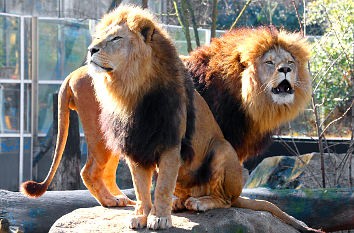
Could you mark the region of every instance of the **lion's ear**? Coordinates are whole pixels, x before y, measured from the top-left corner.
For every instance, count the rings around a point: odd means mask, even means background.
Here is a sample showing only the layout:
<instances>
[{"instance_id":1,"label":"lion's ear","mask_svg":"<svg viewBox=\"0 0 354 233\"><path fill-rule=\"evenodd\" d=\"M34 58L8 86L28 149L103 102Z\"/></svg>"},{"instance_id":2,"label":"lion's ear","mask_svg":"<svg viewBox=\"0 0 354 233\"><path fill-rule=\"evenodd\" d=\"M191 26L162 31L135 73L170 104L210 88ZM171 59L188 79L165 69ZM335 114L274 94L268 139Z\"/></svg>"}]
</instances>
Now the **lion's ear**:
<instances>
[{"instance_id":1,"label":"lion's ear","mask_svg":"<svg viewBox=\"0 0 354 233\"><path fill-rule=\"evenodd\" d=\"M140 32L144 38L144 42L148 43L149 42L153 39L152 38L154 31L154 27L151 25L144 25L146 26L142 27Z\"/></svg>"},{"instance_id":2,"label":"lion's ear","mask_svg":"<svg viewBox=\"0 0 354 233\"><path fill-rule=\"evenodd\" d=\"M134 14L130 17L128 17L127 21L127 25L130 30L138 34L139 32L143 37L145 42L147 43L151 41L155 28L153 21L152 21L149 19L145 18L140 15L134 15Z\"/></svg>"}]
</instances>

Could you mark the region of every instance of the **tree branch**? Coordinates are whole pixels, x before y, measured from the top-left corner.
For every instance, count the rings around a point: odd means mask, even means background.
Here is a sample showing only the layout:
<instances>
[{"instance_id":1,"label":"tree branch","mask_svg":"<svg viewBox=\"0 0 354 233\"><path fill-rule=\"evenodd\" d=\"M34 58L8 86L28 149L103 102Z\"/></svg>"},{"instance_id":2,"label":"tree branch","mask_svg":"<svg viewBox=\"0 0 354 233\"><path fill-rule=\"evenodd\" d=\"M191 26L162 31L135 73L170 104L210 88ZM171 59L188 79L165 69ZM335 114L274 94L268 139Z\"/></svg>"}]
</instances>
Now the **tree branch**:
<instances>
[{"instance_id":1,"label":"tree branch","mask_svg":"<svg viewBox=\"0 0 354 233\"><path fill-rule=\"evenodd\" d=\"M320 136L322 137L326 131L331 125L340 120L347 114L352 107L354 102L352 102L350 106L348 108L341 116L336 119L332 121L323 129L321 134Z\"/></svg>"},{"instance_id":2,"label":"tree branch","mask_svg":"<svg viewBox=\"0 0 354 233\"><path fill-rule=\"evenodd\" d=\"M234 22L233 23L229 30L229 32L234 28L240 18L243 14L248 5L251 3L251 0L248 0L244 6Z\"/></svg>"}]
</instances>

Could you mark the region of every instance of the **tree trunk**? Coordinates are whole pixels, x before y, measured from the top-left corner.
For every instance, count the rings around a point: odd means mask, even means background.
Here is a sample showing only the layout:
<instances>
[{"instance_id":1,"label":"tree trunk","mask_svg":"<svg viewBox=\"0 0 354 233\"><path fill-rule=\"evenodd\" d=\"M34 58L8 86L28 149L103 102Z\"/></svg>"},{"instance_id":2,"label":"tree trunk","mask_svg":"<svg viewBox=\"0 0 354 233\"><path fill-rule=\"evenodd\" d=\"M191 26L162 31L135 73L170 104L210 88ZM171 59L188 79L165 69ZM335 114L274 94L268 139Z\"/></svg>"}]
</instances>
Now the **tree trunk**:
<instances>
[{"instance_id":1,"label":"tree trunk","mask_svg":"<svg viewBox=\"0 0 354 233\"><path fill-rule=\"evenodd\" d=\"M180 10L175 0L172 0L175 10L178 20L184 32L186 39L187 44L187 48L188 54L191 50L192 51L191 41L189 29L188 14L188 12L187 12L184 0L182 0L182 13Z\"/></svg>"},{"instance_id":2,"label":"tree trunk","mask_svg":"<svg viewBox=\"0 0 354 233\"><path fill-rule=\"evenodd\" d=\"M217 6L218 4L218 0L213 0L213 4L212 17L211 34L211 38L214 38L216 34L216 24L218 12Z\"/></svg>"},{"instance_id":3,"label":"tree trunk","mask_svg":"<svg viewBox=\"0 0 354 233\"><path fill-rule=\"evenodd\" d=\"M191 19L194 32L197 48L198 47L200 46L200 43L198 31L195 17L194 12L194 11L191 5L190 0L185 0L186 5L191 16Z\"/></svg>"},{"instance_id":4,"label":"tree trunk","mask_svg":"<svg viewBox=\"0 0 354 233\"><path fill-rule=\"evenodd\" d=\"M80 142L79 121L77 113L74 111L70 110L69 122L69 128L67 142L62 157L61 161L56 173L50 186L51 190L75 190L80 189L80 175L81 159ZM57 133L58 125L58 94L53 94L53 138L54 138L53 142L56 142Z\"/></svg>"},{"instance_id":5,"label":"tree trunk","mask_svg":"<svg viewBox=\"0 0 354 233\"><path fill-rule=\"evenodd\" d=\"M148 8L148 0L142 0L142 8L145 8L143 9Z\"/></svg>"},{"instance_id":6,"label":"tree trunk","mask_svg":"<svg viewBox=\"0 0 354 233\"><path fill-rule=\"evenodd\" d=\"M186 40L187 40L187 47L188 53L192 51L191 39L190 35L189 26L189 13L187 9L187 5L186 0L181 0L182 4L183 17L182 17L184 24Z\"/></svg>"}]
</instances>

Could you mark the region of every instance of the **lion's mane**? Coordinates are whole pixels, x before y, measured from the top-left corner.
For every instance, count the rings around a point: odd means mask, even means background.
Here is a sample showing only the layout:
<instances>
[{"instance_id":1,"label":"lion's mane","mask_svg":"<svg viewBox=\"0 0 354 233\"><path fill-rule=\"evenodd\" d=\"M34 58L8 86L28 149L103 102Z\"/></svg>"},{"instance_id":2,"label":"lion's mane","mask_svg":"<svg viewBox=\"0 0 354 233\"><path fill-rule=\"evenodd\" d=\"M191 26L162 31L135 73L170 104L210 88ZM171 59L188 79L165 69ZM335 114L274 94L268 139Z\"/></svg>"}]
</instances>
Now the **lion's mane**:
<instances>
[{"instance_id":1,"label":"lion's mane","mask_svg":"<svg viewBox=\"0 0 354 233\"><path fill-rule=\"evenodd\" d=\"M138 41L132 41L127 60L119 66L117 70L110 73L110 82L104 82L98 78L94 78L94 83L102 108L100 119L102 132L105 132L105 139L107 147L116 153L128 155L136 162L143 166L150 166L158 162L161 152L180 143L179 136L183 108L187 105L187 122L186 132L182 140L181 155L184 160L194 155L190 143L194 129L193 86L190 80L184 78L187 74L177 54L175 47L166 32L160 27L155 18L150 12L139 8L125 7L121 7L106 15L96 27L95 37L99 37L104 34L114 25L125 23L131 32L135 33L137 37L143 34L145 42L148 46L139 45Z\"/></svg>"},{"instance_id":2,"label":"lion's mane","mask_svg":"<svg viewBox=\"0 0 354 233\"><path fill-rule=\"evenodd\" d=\"M222 37L212 41L210 45L201 47L192 52L185 62L194 81L195 87L207 102L225 137L235 148L241 162L253 155L259 154L270 142L274 129L296 117L305 107L311 97L311 81L309 72L307 67L310 56L308 42L298 33L290 33L283 31L279 31L273 27L261 27L257 28L242 28L226 34ZM262 89L262 85L256 73L255 62L270 49L279 47L290 52L297 63L298 69L298 80L301 85L295 88L295 101L291 104L277 105L269 100Z\"/></svg>"}]
</instances>

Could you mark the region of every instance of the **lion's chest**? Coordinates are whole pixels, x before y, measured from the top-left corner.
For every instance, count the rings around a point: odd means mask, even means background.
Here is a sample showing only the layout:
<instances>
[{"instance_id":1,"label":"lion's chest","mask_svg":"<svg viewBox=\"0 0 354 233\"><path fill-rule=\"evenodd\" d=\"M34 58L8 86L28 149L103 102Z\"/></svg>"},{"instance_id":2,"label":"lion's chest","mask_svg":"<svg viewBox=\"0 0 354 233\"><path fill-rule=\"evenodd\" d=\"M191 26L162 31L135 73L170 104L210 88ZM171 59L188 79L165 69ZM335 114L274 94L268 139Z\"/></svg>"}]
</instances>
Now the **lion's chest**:
<instances>
[{"instance_id":1,"label":"lion's chest","mask_svg":"<svg viewBox=\"0 0 354 233\"><path fill-rule=\"evenodd\" d=\"M179 95L169 88L164 87L153 90L146 94L129 117L123 117L118 114L114 114L104 108L100 116L101 129L104 135L106 146L114 152L128 156L136 162L144 166L151 166L158 162L160 154L165 150L181 143L180 133L181 115L181 99Z\"/></svg>"}]
</instances>

